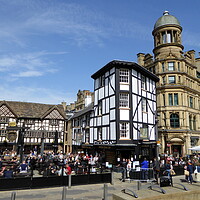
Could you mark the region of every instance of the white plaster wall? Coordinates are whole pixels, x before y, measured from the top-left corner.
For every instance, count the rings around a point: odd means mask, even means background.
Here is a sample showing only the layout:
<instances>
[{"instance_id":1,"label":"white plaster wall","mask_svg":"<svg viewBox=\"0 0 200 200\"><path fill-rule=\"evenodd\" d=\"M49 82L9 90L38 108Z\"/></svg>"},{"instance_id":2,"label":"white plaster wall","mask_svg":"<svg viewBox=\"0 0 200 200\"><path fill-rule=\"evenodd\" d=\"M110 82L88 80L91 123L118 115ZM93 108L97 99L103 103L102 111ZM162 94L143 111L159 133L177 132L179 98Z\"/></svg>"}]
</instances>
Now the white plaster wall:
<instances>
[{"instance_id":1,"label":"white plaster wall","mask_svg":"<svg viewBox=\"0 0 200 200\"><path fill-rule=\"evenodd\" d=\"M120 109L120 120L129 120L129 110L126 110Z\"/></svg>"},{"instance_id":2,"label":"white plaster wall","mask_svg":"<svg viewBox=\"0 0 200 200\"><path fill-rule=\"evenodd\" d=\"M93 128L90 128L90 138L89 142L92 143L93 143L94 138L93 137Z\"/></svg>"},{"instance_id":3,"label":"white plaster wall","mask_svg":"<svg viewBox=\"0 0 200 200\"><path fill-rule=\"evenodd\" d=\"M113 97L110 97L110 108L114 108L115 106L115 96L111 96Z\"/></svg>"},{"instance_id":4,"label":"white plaster wall","mask_svg":"<svg viewBox=\"0 0 200 200\"><path fill-rule=\"evenodd\" d=\"M101 87L99 90L99 99L100 101L103 97L104 99L104 87Z\"/></svg>"},{"instance_id":5,"label":"white plaster wall","mask_svg":"<svg viewBox=\"0 0 200 200\"><path fill-rule=\"evenodd\" d=\"M102 130L102 138L103 140L107 140L106 133L106 127L103 127Z\"/></svg>"},{"instance_id":6,"label":"white plaster wall","mask_svg":"<svg viewBox=\"0 0 200 200\"><path fill-rule=\"evenodd\" d=\"M129 91L129 84L120 84L120 90L124 90Z\"/></svg>"},{"instance_id":7,"label":"white plaster wall","mask_svg":"<svg viewBox=\"0 0 200 200\"><path fill-rule=\"evenodd\" d=\"M115 122L111 122L110 125L110 140L116 140L116 123Z\"/></svg>"},{"instance_id":8,"label":"white plaster wall","mask_svg":"<svg viewBox=\"0 0 200 200\"><path fill-rule=\"evenodd\" d=\"M138 132L134 127L133 130L133 139L136 140L137 140L138 136ZM133 123L134 126L137 127L137 123Z\"/></svg>"},{"instance_id":9,"label":"white plaster wall","mask_svg":"<svg viewBox=\"0 0 200 200\"><path fill-rule=\"evenodd\" d=\"M108 125L109 123L109 115L104 115L103 118L103 124L101 125Z\"/></svg>"},{"instance_id":10,"label":"white plaster wall","mask_svg":"<svg viewBox=\"0 0 200 200\"><path fill-rule=\"evenodd\" d=\"M111 109L113 110L110 110L110 120L115 120L116 118L115 113L115 109Z\"/></svg>"},{"instance_id":11,"label":"white plaster wall","mask_svg":"<svg viewBox=\"0 0 200 200\"><path fill-rule=\"evenodd\" d=\"M106 113L109 113L110 107L109 98L106 98Z\"/></svg>"}]
</instances>

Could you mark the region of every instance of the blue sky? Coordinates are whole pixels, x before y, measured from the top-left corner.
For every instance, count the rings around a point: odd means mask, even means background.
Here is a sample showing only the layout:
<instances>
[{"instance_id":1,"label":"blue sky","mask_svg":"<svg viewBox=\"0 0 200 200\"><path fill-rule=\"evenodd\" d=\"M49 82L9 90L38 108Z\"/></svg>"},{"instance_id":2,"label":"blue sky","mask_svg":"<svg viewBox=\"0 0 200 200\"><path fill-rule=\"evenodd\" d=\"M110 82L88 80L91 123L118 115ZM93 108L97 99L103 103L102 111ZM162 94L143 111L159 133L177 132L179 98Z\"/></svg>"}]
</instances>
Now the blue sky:
<instances>
[{"instance_id":1,"label":"blue sky","mask_svg":"<svg viewBox=\"0 0 200 200\"><path fill-rule=\"evenodd\" d=\"M153 43L152 30L157 19L167 10L173 15L178 18L183 28L182 37L182 42L185 47L184 52L193 49L197 52L197 57L200 50L200 15L199 11L200 5L200 0L185 1L187 0L169 0L165 1L153 0L149 1L142 0L138 1L130 0L44 0L0 0L0 100L7 100L33 102L53 104L58 104L65 100L68 104L76 100L76 95L78 90L89 90L93 91L93 82L91 75L106 64L114 59L137 62L137 53L152 53Z\"/></svg>"}]
</instances>

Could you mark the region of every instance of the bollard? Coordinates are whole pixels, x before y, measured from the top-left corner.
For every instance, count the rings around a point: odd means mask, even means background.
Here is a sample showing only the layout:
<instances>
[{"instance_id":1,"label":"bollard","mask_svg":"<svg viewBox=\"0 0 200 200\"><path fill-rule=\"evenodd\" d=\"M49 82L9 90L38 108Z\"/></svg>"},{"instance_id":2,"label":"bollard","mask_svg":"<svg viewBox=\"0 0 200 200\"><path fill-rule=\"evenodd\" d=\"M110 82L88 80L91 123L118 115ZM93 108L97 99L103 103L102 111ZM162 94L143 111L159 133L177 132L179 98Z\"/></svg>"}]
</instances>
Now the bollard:
<instances>
[{"instance_id":1,"label":"bollard","mask_svg":"<svg viewBox=\"0 0 200 200\"><path fill-rule=\"evenodd\" d=\"M68 188L71 188L71 174L69 174L68 177Z\"/></svg>"},{"instance_id":2,"label":"bollard","mask_svg":"<svg viewBox=\"0 0 200 200\"><path fill-rule=\"evenodd\" d=\"M112 170L111 175L111 185L114 185L114 172Z\"/></svg>"},{"instance_id":3,"label":"bollard","mask_svg":"<svg viewBox=\"0 0 200 200\"><path fill-rule=\"evenodd\" d=\"M67 189L64 185L62 193L62 200L66 200Z\"/></svg>"},{"instance_id":4,"label":"bollard","mask_svg":"<svg viewBox=\"0 0 200 200\"><path fill-rule=\"evenodd\" d=\"M104 195L103 200L108 200L108 185L106 184L104 184Z\"/></svg>"},{"instance_id":5,"label":"bollard","mask_svg":"<svg viewBox=\"0 0 200 200\"><path fill-rule=\"evenodd\" d=\"M141 182L139 181L137 181L137 190L140 190L141 188Z\"/></svg>"},{"instance_id":6,"label":"bollard","mask_svg":"<svg viewBox=\"0 0 200 200\"><path fill-rule=\"evenodd\" d=\"M15 200L16 196L16 192L12 192L11 195L11 200Z\"/></svg>"}]
</instances>

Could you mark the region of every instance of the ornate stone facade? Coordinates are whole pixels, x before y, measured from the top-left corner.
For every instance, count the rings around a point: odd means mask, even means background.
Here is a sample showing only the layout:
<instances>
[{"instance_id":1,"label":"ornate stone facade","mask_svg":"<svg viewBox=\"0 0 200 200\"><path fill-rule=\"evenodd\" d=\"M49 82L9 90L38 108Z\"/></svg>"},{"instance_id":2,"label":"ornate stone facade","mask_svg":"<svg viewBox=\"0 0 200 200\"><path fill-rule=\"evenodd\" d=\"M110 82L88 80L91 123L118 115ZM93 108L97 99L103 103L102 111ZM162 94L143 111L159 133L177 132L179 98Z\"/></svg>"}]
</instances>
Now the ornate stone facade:
<instances>
[{"instance_id":1,"label":"ornate stone facade","mask_svg":"<svg viewBox=\"0 0 200 200\"><path fill-rule=\"evenodd\" d=\"M191 146L200 145L199 139L200 133L200 58L195 58L195 52L194 50L183 52L184 47L182 44L181 39L182 27L177 19L166 11L163 16L159 18L155 24L154 29L152 33L154 38L154 47L153 51L154 55L139 53L138 56L138 63L156 74L161 79L157 85L157 109L159 121L158 124L159 139L161 143L159 151L162 153L174 154L176 156L184 156L192 151L188 150Z\"/></svg>"}]
</instances>

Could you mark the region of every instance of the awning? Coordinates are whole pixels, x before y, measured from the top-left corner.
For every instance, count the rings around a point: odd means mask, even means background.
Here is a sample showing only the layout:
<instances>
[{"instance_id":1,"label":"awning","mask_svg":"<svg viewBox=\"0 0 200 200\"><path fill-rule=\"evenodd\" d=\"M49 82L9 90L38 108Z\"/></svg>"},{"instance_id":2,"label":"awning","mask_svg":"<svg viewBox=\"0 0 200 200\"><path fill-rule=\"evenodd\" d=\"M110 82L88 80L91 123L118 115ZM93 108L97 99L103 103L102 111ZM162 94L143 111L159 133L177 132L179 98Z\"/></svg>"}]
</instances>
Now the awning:
<instances>
[{"instance_id":1,"label":"awning","mask_svg":"<svg viewBox=\"0 0 200 200\"><path fill-rule=\"evenodd\" d=\"M189 150L196 151L200 151L200 146L195 146L191 148L189 148Z\"/></svg>"}]
</instances>

